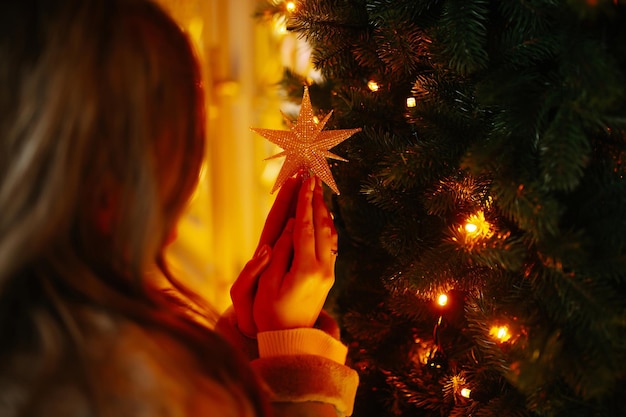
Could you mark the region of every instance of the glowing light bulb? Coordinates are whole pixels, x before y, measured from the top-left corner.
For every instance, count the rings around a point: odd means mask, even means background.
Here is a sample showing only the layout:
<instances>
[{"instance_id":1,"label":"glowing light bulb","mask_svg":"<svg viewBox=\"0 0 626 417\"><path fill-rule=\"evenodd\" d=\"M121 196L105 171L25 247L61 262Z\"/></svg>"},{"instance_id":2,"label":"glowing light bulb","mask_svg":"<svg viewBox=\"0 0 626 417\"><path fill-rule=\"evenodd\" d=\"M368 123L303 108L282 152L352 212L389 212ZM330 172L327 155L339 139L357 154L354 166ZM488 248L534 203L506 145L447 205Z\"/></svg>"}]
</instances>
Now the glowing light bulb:
<instances>
[{"instance_id":1,"label":"glowing light bulb","mask_svg":"<svg viewBox=\"0 0 626 417\"><path fill-rule=\"evenodd\" d=\"M288 1L286 4L286 10L289 12L294 12L296 8L296 3L293 1Z\"/></svg>"},{"instance_id":2,"label":"glowing light bulb","mask_svg":"<svg viewBox=\"0 0 626 417\"><path fill-rule=\"evenodd\" d=\"M409 97L408 99L407 97L406 103L407 107L412 108L412 107L416 107L416 99L413 97Z\"/></svg>"},{"instance_id":3,"label":"glowing light bulb","mask_svg":"<svg viewBox=\"0 0 626 417\"><path fill-rule=\"evenodd\" d=\"M314 123L317 124L319 123L319 118L316 116L314 116L313 119Z\"/></svg>"},{"instance_id":4,"label":"glowing light bulb","mask_svg":"<svg viewBox=\"0 0 626 417\"><path fill-rule=\"evenodd\" d=\"M511 339L511 335L507 326L493 326L490 330L490 335L498 340L498 341L502 342L506 342Z\"/></svg>"},{"instance_id":5,"label":"glowing light bulb","mask_svg":"<svg viewBox=\"0 0 626 417\"><path fill-rule=\"evenodd\" d=\"M486 220L483 212L481 211L473 214L467 218L465 223L463 227L468 237L475 238L481 236L488 237L492 235L491 227L490 223Z\"/></svg>"},{"instance_id":6,"label":"glowing light bulb","mask_svg":"<svg viewBox=\"0 0 626 417\"><path fill-rule=\"evenodd\" d=\"M465 398L470 398L471 393L471 389L466 388L462 388L464 389L461 389L461 395Z\"/></svg>"},{"instance_id":7,"label":"glowing light bulb","mask_svg":"<svg viewBox=\"0 0 626 417\"><path fill-rule=\"evenodd\" d=\"M369 80L367 84L368 88L373 92L374 92L378 91L380 87L379 86L374 80Z\"/></svg>"},{"instance_id":8,"label":"glowing light bulb","mask_svg":"<svg viewBox=\"0 0 626 417\"><path fill-rule=\"evenodd\" d=\"M440 306L444 306L447 305L448 301L448 297L446 294L442 294L438 296L437 302Z\"/></svg>"}]
</instances>

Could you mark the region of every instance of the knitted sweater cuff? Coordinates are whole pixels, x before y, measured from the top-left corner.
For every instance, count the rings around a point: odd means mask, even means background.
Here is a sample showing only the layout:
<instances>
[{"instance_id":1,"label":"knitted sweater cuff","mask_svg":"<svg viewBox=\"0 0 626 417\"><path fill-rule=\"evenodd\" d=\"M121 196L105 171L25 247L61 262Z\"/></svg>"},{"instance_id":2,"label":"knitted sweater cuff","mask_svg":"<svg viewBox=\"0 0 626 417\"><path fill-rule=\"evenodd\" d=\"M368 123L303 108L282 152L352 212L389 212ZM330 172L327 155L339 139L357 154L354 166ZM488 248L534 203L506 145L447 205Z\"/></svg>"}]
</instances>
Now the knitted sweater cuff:
<instances>
[{"instance_id":1,"label":"knitted sweater cuff","mask_svg":"<svg viewBox=\"0 0 626 417\"><path fill-rule=\"evenodd\" d=\"M292 355L315 355L324 357L340 364L345 364L348 348L339 341L320 329L312 328L298 328L286 330L261 332L257 336L259 355L262 358Z\"/></svg>"},{"instance_id":2,"label":"knitted sweater cuff","mask_svg":"<svg viewBox=\"0 0 626 417\"><path fill-rule=\"evenodd\" d=\"M270 392L271 401L279 403L295 403L318 402L332 404L339 416L352 416L354 403L359 380L358 374L353 369L321 356L304 354L300 355L280 356L260 358L251 362L251 366L265 382Z\"/></svg>"}]
</instances>

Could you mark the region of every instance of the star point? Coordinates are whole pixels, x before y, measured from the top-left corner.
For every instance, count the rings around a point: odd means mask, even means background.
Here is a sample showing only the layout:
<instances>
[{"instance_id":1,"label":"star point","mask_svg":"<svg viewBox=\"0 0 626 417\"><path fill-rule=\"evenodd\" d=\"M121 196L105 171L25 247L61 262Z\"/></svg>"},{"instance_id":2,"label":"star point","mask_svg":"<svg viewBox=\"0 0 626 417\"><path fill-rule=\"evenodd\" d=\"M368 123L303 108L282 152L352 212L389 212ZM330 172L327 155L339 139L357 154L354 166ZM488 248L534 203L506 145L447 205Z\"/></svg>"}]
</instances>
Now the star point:
<instances>
[{"instance_id":1,"label":"star point","mask_svg":"<svg viewBox=\"0 0 626 417\"><path fill-rule=\"evenodd\" d=\"M301 108L296 122L292 122L283 114L290 130L278 130L258 128L250 129L280 147L283 151L266 159L273 159L282 156L286 157L273 188L272 193L282 186L285 181L302 170L310 171L328 185L334 193L340 194L326 158L347 162L347 160L328 150L342 142L361 130L360 128L335 130L322 130L332 115L332 110L321 121L316 123L307 87L305 85Z\"/></svg>"}]
</instances>

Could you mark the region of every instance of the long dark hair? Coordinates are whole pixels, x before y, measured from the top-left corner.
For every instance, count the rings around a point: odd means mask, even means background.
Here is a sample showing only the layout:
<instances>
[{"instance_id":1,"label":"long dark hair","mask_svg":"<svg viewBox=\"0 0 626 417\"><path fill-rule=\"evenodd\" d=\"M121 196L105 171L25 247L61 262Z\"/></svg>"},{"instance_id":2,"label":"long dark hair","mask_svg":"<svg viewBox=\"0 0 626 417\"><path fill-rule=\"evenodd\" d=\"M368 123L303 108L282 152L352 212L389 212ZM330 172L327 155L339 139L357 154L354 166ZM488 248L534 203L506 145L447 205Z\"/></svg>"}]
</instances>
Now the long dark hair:
<instances>
[{"instance_id":1,"label":"long dark hair","mask_svg":"<svg viewBox=\"0 0 626 417\"><path fill-rule=\"evenodd\" d=\"M61 336L71 340L74 349L81 350L72 323L75 305L91 305L172 334L200 354L217 359L203 361L204 371L225 384L241 385L260 415L265 406L248 370L213 333L163 307L163 295L145 283L147 266L160 265L161 273L173 280L163 262L163 244L195 187L203 157L205 126L201 77L190 43L180 29L160 8L146 0L20 0L0 3L0 309L1 359L26 346L45 357L55 349L41 343L44 327L56 322ZM110 208L106 235L99 230L97 215L102 206Z\"/></svg>"}]
</instances>

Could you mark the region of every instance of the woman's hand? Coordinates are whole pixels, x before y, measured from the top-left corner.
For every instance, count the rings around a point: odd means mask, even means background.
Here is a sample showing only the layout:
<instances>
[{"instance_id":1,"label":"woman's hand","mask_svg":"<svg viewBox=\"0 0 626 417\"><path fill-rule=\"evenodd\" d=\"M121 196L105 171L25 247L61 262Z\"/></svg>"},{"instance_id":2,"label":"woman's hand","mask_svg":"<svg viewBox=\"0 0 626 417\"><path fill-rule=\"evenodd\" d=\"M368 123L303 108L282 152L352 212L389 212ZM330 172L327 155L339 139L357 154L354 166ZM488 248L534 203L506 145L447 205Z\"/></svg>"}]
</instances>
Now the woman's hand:
<instances>
[{"instance_id":1,"label":"woman's hand","mask_svg":"<svg viewBox=\"0 0 626 417\"><path fill-rule=\"evenodd\" d=\"M276 243L286 226L288 219L295 216L298 197L302 182L301 177L288 179L281 188L267 217L254 257L248 262L231 288L230 293L239 329L244 334L250 337L256 337L257 329L253 316L253 305L256 294L260 275L270 263L272 248Z\"/></svg>"},{"instance_id":2,"label":"woman's hand","mask_svg":"<svg viewBox=\"0 0 626 417\"><path fill-rule=\"evenodd\" d=\"M253 304L253 319L258 331L280 330L304 327L313 327L321 311L329 291L334 283L334 270L337 246L337 234L330 214L323 199L322 187L320 179L313 176L302 185L298 197L295 218L288 221L273 249L270 263L261 274Z\"/></svg>"}]
</instances>

